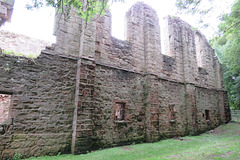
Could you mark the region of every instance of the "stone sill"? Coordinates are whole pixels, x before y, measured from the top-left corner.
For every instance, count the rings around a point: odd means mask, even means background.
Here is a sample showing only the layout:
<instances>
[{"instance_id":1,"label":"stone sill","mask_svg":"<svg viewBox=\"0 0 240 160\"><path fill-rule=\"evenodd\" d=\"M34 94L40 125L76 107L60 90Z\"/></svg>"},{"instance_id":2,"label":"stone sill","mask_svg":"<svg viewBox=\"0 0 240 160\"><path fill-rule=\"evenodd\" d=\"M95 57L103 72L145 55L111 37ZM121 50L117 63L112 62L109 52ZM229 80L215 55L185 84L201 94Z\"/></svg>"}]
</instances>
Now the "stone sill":
<instances>
[{"instance_id":1,"label":"stone sill","mask_svg":"<svg viewBox=\"0 0 240 160\"><path fill-rule=\"evenodd\" d=\"M115 123L120 124L126 124L128 122L123 120L122 121L116 120L115 120Z\"/></svg>"}]
</instances>

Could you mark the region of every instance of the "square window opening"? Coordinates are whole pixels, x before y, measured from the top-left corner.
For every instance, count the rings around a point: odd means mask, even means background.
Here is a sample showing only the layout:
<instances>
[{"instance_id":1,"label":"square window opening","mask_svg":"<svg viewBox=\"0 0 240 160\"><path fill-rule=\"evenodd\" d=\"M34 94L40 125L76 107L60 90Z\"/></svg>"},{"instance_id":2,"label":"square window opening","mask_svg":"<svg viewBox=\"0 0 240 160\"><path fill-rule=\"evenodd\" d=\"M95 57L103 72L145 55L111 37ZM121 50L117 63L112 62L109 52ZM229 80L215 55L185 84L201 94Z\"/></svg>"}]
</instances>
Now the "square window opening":
<instances>
[{"instance_id":1,"label":"square window opening","mask_svg":"<svg viewBox=\"0 0 240 160\"><path fill-rule=\"evenodd\" d=\"M116 102L115 106L116 110L115 115L115 120L118 121L124 121L125 119L125 109L126 103L118 102Z\"/></svg>"},{"instance_id":2,"label":"square window opening","mask_svg":"<svg viewBox=\"0 0 240 160\"><path fill-rule=\"evenodd\" d=\"M9 119L9 115L11 100L11 95L7 94L0 94L0 124L2 124L8 120Z\"/></svg>"}]
</instances>

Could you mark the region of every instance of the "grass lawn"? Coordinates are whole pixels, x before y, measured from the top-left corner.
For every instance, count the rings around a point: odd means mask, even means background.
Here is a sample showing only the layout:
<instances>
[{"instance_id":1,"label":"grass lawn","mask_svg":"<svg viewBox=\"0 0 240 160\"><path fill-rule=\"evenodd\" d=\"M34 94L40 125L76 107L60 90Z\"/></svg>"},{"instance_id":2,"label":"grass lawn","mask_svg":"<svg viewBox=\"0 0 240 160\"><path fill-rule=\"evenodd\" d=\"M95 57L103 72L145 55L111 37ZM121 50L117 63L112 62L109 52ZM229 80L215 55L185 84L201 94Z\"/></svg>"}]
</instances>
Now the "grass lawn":
<instances>
[{"instance_id":1,"label":"grass lawn","mask_svg":"<svg viewBox=\"0 0 240 160\"><path fill-rule=\"evenodd\" d=\"M113 148L96 151L83 155L72 155L48 156L41 157L35 158L30 158L27 160L160 160L158 159L165 160L169 159L178 160L199 160L203 159L212 160L240 160L240 123L228 123L230 124L220 126L212 132L206 133L199 136L191 136L183 137L179 139L173 139L163 140L159 142L153 143L149 143L134 145Z\"/></svg>"}]
</instances>

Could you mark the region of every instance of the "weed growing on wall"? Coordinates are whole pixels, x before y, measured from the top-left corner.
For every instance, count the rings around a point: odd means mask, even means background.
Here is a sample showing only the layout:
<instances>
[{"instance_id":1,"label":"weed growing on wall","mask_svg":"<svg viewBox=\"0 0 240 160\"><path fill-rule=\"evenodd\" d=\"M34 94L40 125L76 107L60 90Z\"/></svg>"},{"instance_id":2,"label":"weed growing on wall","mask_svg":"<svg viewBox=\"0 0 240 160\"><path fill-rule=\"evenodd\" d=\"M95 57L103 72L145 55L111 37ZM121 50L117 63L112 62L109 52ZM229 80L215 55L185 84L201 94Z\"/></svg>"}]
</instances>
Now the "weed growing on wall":
<instances>
[{"instance_id":1,"label":"weed growing on wall","mask_svg":"<svg viewBox=\"0 0 240 160\"><path fill-rule=\"evenodd\" d=\"M2 53L3 54L12 56L25 57L29 59L34 59L38 57L38 55L36 54L31 54L27 55L20 53L18 53L12 50L6 51L8 50L3 50Z\"/></svg>"}]
</instances>

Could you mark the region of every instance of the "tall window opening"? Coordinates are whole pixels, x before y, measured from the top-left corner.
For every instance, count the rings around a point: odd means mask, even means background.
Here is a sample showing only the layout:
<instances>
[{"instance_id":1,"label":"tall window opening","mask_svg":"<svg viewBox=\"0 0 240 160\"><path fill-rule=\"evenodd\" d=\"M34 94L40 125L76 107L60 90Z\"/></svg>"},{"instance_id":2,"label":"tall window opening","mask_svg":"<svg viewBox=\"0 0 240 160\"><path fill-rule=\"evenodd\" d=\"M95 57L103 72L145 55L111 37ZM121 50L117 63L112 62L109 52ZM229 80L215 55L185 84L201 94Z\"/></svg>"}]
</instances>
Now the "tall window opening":
<instances>
[{"instance_id":1,"label":"tall window opening","mask_svg":"<svg viewBox=\"0 0 240 160\"><path fill-rule=\"evenodd\" d=\"M172 37L170 33L169 32L168 19L166 16L161 22L160 20L161 36L161 42L162 54L169 56L173 56L173 53L171 53L170 46L171 48L170 43L172 41Z\"/></svg>"},{"instance_id":2,"label":"tall window opening","mask_svg":"<svg viewBox=\"0 0 240 160\"><path fill-rule=\"evenodd\" d=\"M125 105L127 104L120 102L116 102L115 106L116 110L115 115L115 120L120 121L124 121L125 119Z\"/></svg>"},{"instance_id":3,"label":"tall window opening","mask_svg":"<svg viewBox=\"0 0 240 160\"><path fill-rule=\"evenodd\" d=\"M169 105L169 118L171 122L175 122L176 118L176 109L174 105Z\"/></svg>"},{"instance_id":4,"label":"tall window opening","mask_svg":"<svg viewBox=\"0 0 240 160\"><path fill-rule=\"evenodd\" d=\"M0 94L0 124L3 123L8 120L9 116L9 111L11 100L11 95L7 94Z\"/></svg>"},{"instance_id":5,"label":"tall window opening","mask_svg":"<svg viewBox=\"0 0 240 160\"><path fill-rule=\"evenodd\" d=\"M195 39L196 51L196 55L198 67L204 68L203 67L202 61L203 53L202 38L200 34L198 33L195 34Z\"/></svg>"},{"instance_id":6,"label":"tall window opening","mask_svg":"<svg viewBox=\"0 0 240 160\"><path fill-rule=\"evenodd\" d=\"M210 113L209 115L210 111L209 110L205 110L205 118L206 120L210 120Z\"/></svg>"}]
</instances>

